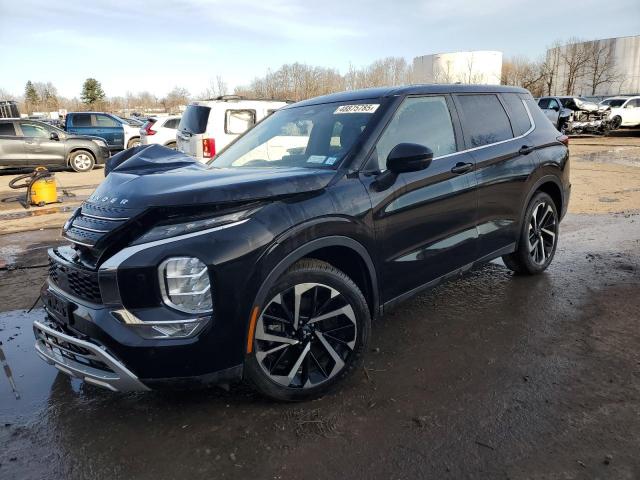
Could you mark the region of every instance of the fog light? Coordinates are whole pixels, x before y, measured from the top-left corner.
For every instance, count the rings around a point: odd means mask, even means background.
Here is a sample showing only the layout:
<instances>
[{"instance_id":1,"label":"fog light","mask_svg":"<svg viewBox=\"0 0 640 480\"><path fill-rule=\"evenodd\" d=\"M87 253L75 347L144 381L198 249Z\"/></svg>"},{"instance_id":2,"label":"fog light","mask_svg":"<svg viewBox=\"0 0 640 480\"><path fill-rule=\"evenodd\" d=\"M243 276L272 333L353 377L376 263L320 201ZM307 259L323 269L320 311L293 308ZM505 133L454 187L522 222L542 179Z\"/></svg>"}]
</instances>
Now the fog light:
<instances>
[{"instance_id":1,"label":"fog light","mask_svg":"<svg viewBox=\"0 0 640 480\"><path fill-rule=\"evenodd\" d=\"M165 304L178 310L189 313L207 313L212 311L212 303L211 288L207 266L197 258L189 257L174 257L166 260L160 264L158 273L162 297Z\"/></svg>"},{"instance_id":2,"label":"fog light","mask_svg":"<svg viewBox=\"0 0 640 480\"><path fill-rule=\"evenodd\" d=\"M207 324L210 320L209 316L180 320L154 321L143 321L126 309L119 309L111 312L112 316L124 324L133 329L142 337L148 339L176 339L192 337L199 333Z\"/></svg>"},{"instance_id":3,"label":"fog light","mask_svg":"<svg viewBox=\"0 0 640 480\"><path fill-rule=\"evenodd\" d=\"M206 324L209 318L200 318L196 319L176 322L152 322L134 325L139 335L148 339L156 339L185 338L195 336Z\"/></svg>"}]
</instances>

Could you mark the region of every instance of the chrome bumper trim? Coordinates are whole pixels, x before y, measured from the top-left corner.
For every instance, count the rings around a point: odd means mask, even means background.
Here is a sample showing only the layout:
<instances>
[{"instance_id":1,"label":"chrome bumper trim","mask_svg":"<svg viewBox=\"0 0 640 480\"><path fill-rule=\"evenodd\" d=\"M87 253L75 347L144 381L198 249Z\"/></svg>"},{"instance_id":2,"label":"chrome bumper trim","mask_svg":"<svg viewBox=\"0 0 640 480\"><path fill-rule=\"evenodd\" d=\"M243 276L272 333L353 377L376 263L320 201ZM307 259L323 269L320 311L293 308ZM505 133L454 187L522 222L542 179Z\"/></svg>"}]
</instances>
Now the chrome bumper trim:
<instances>
[{"instance_id":1,"label":"chrome bumper trim","mask_svg":"<svg viewBox=\"0 0 640 480\"><path fill-rule=\"evenodd\" d=\"M58 331L38 321L34 321L33 325L36 336L35 349L39 356L46 362L54 366L67 375L79 378L89 383L119 392L146 391L151 390L146 386L118 360L105 351L98 345L79 339ZM85 361L104 364L108 369L99 368L78 361L77 357ZM68 347L74 347L73 351ZM61 342L68 345L61 345Z\"/></svg>"}]
</instances>

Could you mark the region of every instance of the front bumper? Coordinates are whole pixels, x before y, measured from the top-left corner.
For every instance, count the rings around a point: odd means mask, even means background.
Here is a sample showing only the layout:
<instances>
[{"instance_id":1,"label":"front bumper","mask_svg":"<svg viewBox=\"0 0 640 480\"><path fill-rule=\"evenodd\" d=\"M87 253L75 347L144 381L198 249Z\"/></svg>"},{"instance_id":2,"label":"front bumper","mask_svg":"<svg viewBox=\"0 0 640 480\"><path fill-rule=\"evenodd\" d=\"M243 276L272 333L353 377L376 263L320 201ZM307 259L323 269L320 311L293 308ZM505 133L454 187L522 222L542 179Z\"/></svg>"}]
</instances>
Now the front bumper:
<instances>
[{"instance_id":1,"label":"front bumper","mask_svg":"<svg viewBox=\"0 0 640 480\"><path fill-rule=\"evenodd\" d=\"M89 383L115 391L125 392L150 390L142 382L117 359L108 353L104 347L89 342L64 333L61 328L53 323L35 321L33 327L36 338L35 349L39 356L46 362L54 366L64 373L81 379Z\"/></svg>"}]
</instances>

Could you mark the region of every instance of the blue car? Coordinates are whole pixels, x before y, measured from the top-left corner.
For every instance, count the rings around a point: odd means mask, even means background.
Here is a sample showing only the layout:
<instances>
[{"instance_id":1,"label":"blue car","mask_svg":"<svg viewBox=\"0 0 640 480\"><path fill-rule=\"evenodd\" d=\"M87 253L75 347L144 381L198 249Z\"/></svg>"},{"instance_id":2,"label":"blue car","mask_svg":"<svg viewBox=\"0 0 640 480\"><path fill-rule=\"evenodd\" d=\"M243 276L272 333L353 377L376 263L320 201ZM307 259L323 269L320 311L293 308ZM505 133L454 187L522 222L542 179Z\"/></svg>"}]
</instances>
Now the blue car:
<instances>
[{"instance_id":1,"label":"blue car","mask_svg":"<svg viewBox=\"0 0 640 480\"><path fill-rule=\"evenodd\" d=\"M96 136L104 139L111 151L117 151L138 146L140 145L140 138L139 129L130 125L126 120L122 119L115 115L102 112L69 112L66 117L64 129L68 132L74 134Z\"/></svg>"}]
</instances>

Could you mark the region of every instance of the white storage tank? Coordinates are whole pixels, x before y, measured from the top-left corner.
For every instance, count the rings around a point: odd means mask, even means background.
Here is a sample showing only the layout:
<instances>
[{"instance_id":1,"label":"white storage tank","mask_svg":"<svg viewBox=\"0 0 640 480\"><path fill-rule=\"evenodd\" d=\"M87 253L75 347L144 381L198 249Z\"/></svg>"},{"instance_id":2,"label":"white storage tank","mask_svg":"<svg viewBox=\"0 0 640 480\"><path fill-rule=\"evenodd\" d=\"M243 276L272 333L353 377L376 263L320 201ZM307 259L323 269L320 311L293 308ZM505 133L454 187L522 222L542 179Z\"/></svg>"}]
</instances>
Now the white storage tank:
<instances>
[{"instance_id":1,"label":"white storage tank","mask_svg":"<svg viewBox=\"0 0 640 480\"><path fill-rule=\"evenodd\" d=\"M464 52L440 53L415 57L413 61L414 77L414 83L452 83L475 84L500 84L503 53L498 51L470 51Z\"/></svg>"}]
</instances>

